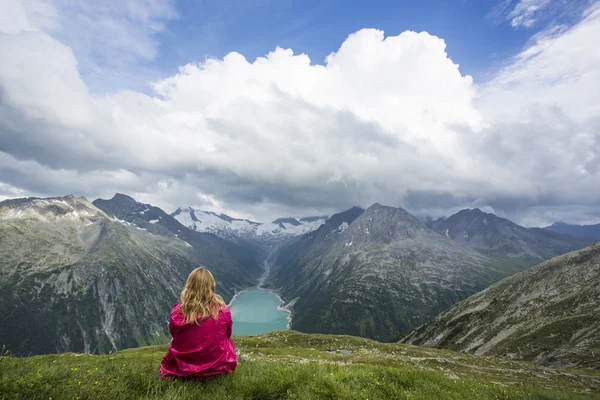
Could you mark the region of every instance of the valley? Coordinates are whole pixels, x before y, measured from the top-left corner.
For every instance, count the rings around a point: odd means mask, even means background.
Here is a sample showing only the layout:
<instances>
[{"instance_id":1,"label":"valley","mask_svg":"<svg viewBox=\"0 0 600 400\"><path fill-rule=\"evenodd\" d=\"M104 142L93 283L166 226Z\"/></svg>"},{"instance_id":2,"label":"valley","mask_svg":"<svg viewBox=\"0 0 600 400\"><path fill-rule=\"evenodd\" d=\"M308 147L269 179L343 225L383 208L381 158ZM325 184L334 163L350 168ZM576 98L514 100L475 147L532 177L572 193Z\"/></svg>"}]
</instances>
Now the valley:
<instances>
[{"instance_id":1,"label":"valley","mask_svg":"<svg viewBox=\"0 0 600 400\"><path fill-rule=\"evenodd\" d=\"M231 311L233 323L233 334L237 336L243 336L261 334L279 330L290 329L292 318L292 311L289 305L284 307L284 302L281 298L278 293L264 287L265 283L271 272L272 259L278 249L272 249L262 263L264 269L263 273L258 280L258 284L254 287L249 288L237 293L229 304Z\"/></svg>"}]
</instances>

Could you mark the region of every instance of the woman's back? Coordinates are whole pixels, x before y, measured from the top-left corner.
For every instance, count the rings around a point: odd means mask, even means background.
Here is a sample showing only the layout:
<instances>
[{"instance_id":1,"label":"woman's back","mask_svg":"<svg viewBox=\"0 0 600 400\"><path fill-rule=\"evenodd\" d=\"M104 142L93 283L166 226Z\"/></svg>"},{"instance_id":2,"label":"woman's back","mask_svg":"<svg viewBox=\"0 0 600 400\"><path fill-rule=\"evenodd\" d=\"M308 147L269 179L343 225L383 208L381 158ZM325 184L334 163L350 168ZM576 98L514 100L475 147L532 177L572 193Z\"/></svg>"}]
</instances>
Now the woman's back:
<instances>
[{"instance_id":1,"label":"woman's back","mask_svg":"<svg viewBox=\"0 0 600 400\"><path fill-rule=\"evenodd\" d=\"M211 273L204 268L196 268L189 276L181 295L182 302L174 305L170 317L169 329L172 337L168 350L160 366L160 377L176 377L199 378L232 372L237 366L235 349L231 340L232 322L230 310L224 303L222 298L215 293L216 283Z\"/></svg>"},{"instance_id":2,"label":"woman's back","mask_svg":"<svg viewBox=\"0 0 600 400\"><path fill-rule=\"evenodd\" d=\"M172 309L169 327L172 339L167 353L161 364L160 375L164 377L189 377L200 378L220 374L225 374L234 370L236 366L236 358L235 349L230 338L232 326L231 314L228 306L223 306L216 321L211 316L198 324L186 323L181 312L181 304L176 304Z\"/></svg>"}]
</instances>

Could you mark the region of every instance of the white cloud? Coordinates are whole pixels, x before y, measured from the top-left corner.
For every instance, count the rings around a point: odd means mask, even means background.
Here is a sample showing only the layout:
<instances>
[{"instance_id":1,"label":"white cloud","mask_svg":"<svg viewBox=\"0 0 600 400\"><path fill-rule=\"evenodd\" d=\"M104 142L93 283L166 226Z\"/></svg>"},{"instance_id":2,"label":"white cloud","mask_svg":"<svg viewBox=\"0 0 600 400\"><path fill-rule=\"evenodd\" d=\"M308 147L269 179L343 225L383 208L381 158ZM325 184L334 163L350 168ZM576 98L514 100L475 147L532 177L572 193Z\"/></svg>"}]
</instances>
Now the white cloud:
<instances>
[{"instance_id":1,"label":"white cloud","mask_svg":"<svg viewBox=\"0 0 600 400\"><path fill-rule=\"evenodd\" d=\"M96 1L48 0L3 0L0 16L0 31L13 34L19 31L29 31L44 32L71 49L76 57L78 70L85 77L88 88L93 92L100 93L116 91L124 85L131 87L143 87L147 83L143 80L149 76L156 80L156 73L145 68L144 63L155 58L158 54L159 44L154 35L165 30L167 22L178 17L173 5L173 0L108 0Z\"/></svg>"},{"instance_id":2,"label":"white cloud","mask_svg":"<svg viewBox=\"0 0 600 400\"><path fill-rule=\"evenodd\" d=\"M591 43L600 33L600 6L588 10L584 20L570 29L540 33L533 44L515 57L497 76L483 87L476 105L482 111L485 121L490 125L479 138L480 144L494 146L495 151L488 154L487 163L494 165L493 169L497 174L504 170L508 181L521 180L535 198L548 193L575 201L597 204L598 191L590 189L598 187L600 167L600 67L600 53Z\"/></svg>"},{"instance_id":3,"label":"white cloud","mask_svg":"<svg viewBox=\"0 0 600 400\"><path fill-rule=\"evenodd\" d=\"M519 0L508 16L510 20L511 26L529 28L536 22L536 15L548 6L552 0Z\"/></svg>"},{"instance_id":4,"label":"white cloud","mask_svg":"<svg viewBox=\"0 0 600 400\"><path fill-rule=\"evenodd\" d=\"M494 19L502 21L507 21L514 29L531 29L545 25L558 26L564 24L571 25L573 21L577 21L580 17L582 12L598 1L596 0L500 0L489 15Z\"/></svg>"},{"instance_id":5,"label":"white cloud","mask_svg":"<svg viewBox=\"0 0 600 400\"><path fill-rule=\"evenodd\" d=\"M181 202L261 220L282 215L325 214L356 204L366 206L376 201L391 204L405 204L414 211L429 209L448 210L471 205L491 208L508 217L523 218L527 210L545 210L534 219L544 222L555 207L591 207L600 193L600 140L598 132L600 114L599 55L592 39L600 35L598 9L590 9L585 19L571 28L539 34L533 44L512 60L491 81L478 86L448 57L444 40L426 33L407 32L385 38L382 31L367 29L351 34L323 65L312 64L308 56L280 48L251 62L238 53L181 67L179 73L154 83L152 96L128 90L109 95L91 94L79 73L79 54L60 40L51 18L36 26L25 11L20 30L0 19L0 52L11 56L0 67L0 156L0 182L31 193L63 191L105 197L117 189L170 210ZM149 22L171 9L158 7L154 13L135 8L127 11L130 19ZM154 57L157 49L151 45L134 57ZM591 212L576 217L592 219L600 216ZM11 14L19 13L14 2Z\"/></svg>"}]
</instances>

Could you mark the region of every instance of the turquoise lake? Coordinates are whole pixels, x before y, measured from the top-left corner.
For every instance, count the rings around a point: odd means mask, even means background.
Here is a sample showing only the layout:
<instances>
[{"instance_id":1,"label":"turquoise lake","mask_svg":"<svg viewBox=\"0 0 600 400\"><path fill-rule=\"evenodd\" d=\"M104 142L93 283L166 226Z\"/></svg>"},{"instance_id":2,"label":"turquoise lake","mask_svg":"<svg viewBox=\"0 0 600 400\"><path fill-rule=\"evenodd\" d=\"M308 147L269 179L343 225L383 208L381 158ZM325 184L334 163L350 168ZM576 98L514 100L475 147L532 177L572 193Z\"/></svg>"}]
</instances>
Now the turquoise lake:
<instances>
[{"instance_id":1,"label":"turquoise lake","mask_svg":"<svg viewBox=\"0 0 600 400\"><path fill-rule=\"evenodd\" d=\"M287 329L288 317L289 313L276 309L282 303L277 296L263 289L253 288L239 294L230 306L233 322L233 335L251 335L265 333L277 330L283 330Z\"/></svg>"}]
</instances>

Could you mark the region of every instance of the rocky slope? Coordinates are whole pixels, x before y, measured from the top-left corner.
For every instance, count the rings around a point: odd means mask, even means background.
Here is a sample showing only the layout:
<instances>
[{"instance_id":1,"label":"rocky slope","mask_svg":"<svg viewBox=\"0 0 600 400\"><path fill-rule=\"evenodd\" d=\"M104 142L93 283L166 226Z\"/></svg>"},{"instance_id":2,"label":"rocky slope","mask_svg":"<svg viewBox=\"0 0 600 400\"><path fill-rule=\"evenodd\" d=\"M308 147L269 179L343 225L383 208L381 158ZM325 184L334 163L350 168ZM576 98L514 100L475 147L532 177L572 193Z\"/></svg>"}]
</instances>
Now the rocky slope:
<instances>
[{"instance_id":1,"label":"rocky slope","mask_svg":"<svg viewBox=\"0 0 600 400\"><path fill-rule=\"evenodd\" d=\"M509 271L497 266L492 260L428 229L422 222L402 209L375 204L362 213L354 209L332 217L330 223L284 246L274 261L273 273L268 283L293 304L294 316L291 328L306 332L343 333L385 340L426 321L452 305L507 275Z\"/></svg>"},{"instance_id":2,"label":"rocky slope","mask_svg":"<svg viewBox=\"0 0 600 400\"><path fill-rule=\"evenodd\" d=\"M235 237L229 241L212 233L194 231L181 224L178 220L157 207L147 204L143 204L124 194L116 194L112 199L108 200L97 199L92 203L110 216L126 224L143 229L156 234L178 237L191 245L194 251L194 262L205 266L212 271L218 284L220 292L227 302L231 299L235 292L255 285L257 280L262 273L261 262L265 255L263 251L253 244Z\"/></svg>"},{"instance_id":3,"label":"rocky slope","mask_svg":"<svg viewBox=\"0 0 600 400\"><path fill-rule=\"evenodd\" d=\"M112 219L85 199L69 196L61 198L8 200L0 203L0 344L19 354L72 351L85 352L103 352L146 344L165 340L168 333L166 323L171 305L175 302L183 282L194 266L194 252L191 246L178 238L155 235L138 228L126 226Z\"/></svg>"},{"instance_id":4,"label":"rocky slope","mask_svg":"<svg viewBox=\"0 0 600 400\"><path fill-rule=\"evenodd\" d=\"M516 270L521 270L558 255L590 245L594 240L582 238L578 238L538 228L526 228L490 213L485 213L478 209L465 209L445 219L438 219L430 224L431 229L459 243L481 252L502 262L512 264Z\"/></svg>"},{"instance_id":5,"label":"rocky slope","mask_svg":"<svg viewBox=\"0 0 600 400\"><path fill-rule=\"evenodd\" d=\"M506 279L456 305L448 311L410 333L401 340L406 343L427 346L448 348L477 354L496 355L539 362L552 365L600 368L600 243L587 248L559 256Z\"/></svg>"},{"instance_id":6,"label":"rocky slope","mask_svg":"<svg viewBox=\"0 0 600 400\"><path fill-rule=\"evenodd\" d=\"M559 222L544 228L545 230L569 235L576 237L587 238L594 239L600 241L600 224L588 225L578 225L562 223Z\"/></svg>"},{"instance_id":7,"label":"rocky slope","mask_svg":"<svg viewBox=\"0 0 600 400\"><path fill-rule=\"evenodd\" d=\"M197 210L191 207L179 207L171 216L188 228L194 231L212 233L222 238L230 240L242 240L266 251L292 238L317 229L322 224L327 220L327 216L308 217L299 219L293 218L280 218L270 223L263 223L255 222L245 219L236 219L223 214L218 214L213 212Z\"/></svg>"}]
</instances>

